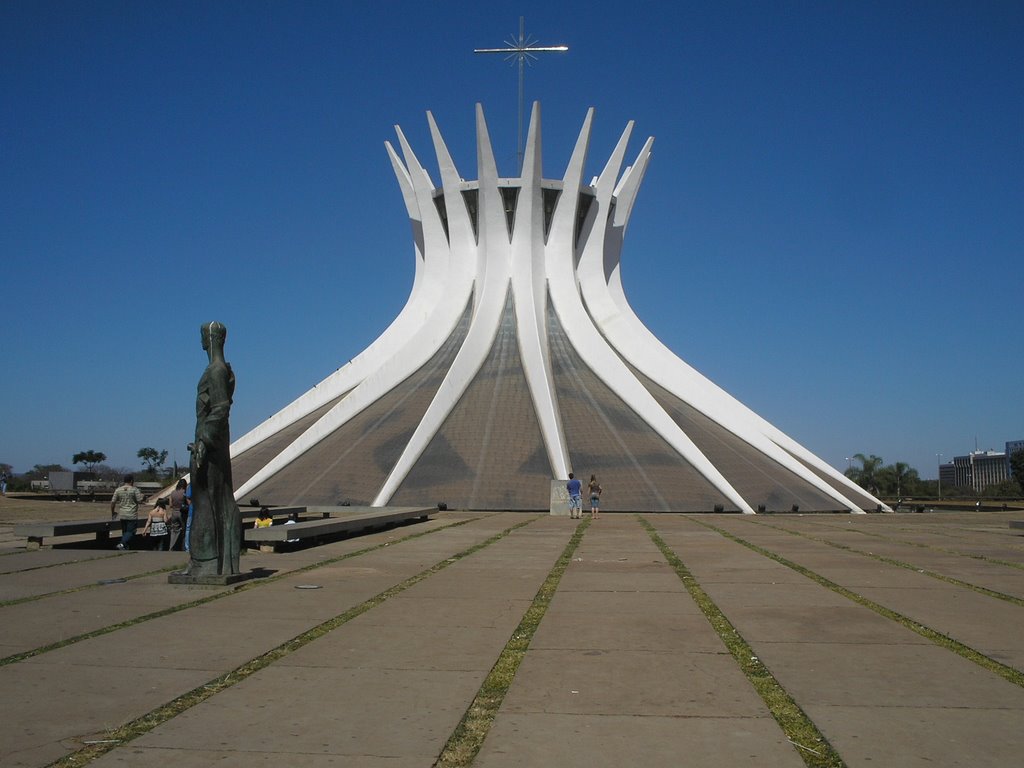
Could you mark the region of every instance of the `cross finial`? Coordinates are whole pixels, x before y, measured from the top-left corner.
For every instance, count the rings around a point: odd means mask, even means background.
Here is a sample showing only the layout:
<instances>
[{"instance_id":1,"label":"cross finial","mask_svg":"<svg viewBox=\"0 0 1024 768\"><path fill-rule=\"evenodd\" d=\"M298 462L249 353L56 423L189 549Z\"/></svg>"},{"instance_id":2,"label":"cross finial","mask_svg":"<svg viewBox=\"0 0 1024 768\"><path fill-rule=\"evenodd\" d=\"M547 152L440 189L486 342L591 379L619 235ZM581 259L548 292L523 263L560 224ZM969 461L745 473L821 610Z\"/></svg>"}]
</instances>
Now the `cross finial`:
<instances>
[{"instance_id":1,"label":"cross finial","mask_svg":"<svg viewBox=\"0 0 1024 768\"><path fill-rule=\"evenodd\" d=\"M474 53L493 53L506 54L506 60L518 62L519 73L518 84L518 128L517 157L518 167L521 173L523 158L523 124L524 102L524 63L538 59L536 53L551 52L568 52L568 46L537 46L533 37L524 35L524 17L520 16L519 38L512 37L506 41L507 48L494 48L474 49Z\"/></svg>"}]
</instances>

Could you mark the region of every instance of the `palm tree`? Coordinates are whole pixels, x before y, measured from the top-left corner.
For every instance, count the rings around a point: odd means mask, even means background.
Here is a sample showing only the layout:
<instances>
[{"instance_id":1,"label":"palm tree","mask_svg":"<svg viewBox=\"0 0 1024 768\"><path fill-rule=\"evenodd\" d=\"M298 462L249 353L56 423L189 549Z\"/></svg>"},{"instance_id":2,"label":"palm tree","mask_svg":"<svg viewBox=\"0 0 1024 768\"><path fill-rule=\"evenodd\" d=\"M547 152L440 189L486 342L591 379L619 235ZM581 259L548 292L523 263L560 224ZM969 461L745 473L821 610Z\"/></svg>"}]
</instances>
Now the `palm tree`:
<instances>
[{"instance_id":1,"label":"palm tree","mask_svg":"<svg viewBox=\"0 0 1024 768\"><path fill-rule=\"evenodd\" d=\"M877 474L878 479L884 493L900 498L905 494L914 492L920 480L917 470L902 462L897 462L879 470Z\"/></svg>"},{"instance_id":2,"label":"palm tree","mask_svg":"<svg viewBox=\"0 0 1024 768\"><path fill-rule=\"evenodd\" d=\"M901 497L903 493L911 491L919 479L917 470L902 462L896 462L893 466L893 472L896 484L896 493L897 497Z\"/></svg>"},{"instance_id":3,"label":"palm tree","mask_svg":"<svg viewBox=\"0 0 1024 768\"><path fill-rule=\"evenodd\" d=\"M877 495L878 491L879 470L884 459L875 455L866 456L860 452L853 456L854 460L860 463L860 467L850 467L846 473L849 478L871 493Z\"/></svg>"}]
</instances>

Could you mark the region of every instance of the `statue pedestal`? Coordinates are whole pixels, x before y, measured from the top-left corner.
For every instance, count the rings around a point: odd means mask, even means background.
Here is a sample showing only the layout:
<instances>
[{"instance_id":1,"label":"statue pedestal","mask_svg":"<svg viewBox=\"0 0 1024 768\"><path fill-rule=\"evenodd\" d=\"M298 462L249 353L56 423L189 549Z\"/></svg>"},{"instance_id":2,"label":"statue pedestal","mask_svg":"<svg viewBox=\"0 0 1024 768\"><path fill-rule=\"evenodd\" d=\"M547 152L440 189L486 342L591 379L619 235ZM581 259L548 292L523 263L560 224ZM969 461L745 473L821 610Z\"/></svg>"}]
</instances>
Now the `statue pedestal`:
<instances>
[{"instance_id":1,"label":"statue pedestal","mask_svg":"<svg viewBox=\"0 0 1024 768\"><path fill-rule=\"evenodd\" d=\"M203 576L191 575L186 572L174 572L168 575L168 584L224 586L250 579L254 577L252 573L246 573L215 575L205 575Z\"/></svg>"}]
</instances>

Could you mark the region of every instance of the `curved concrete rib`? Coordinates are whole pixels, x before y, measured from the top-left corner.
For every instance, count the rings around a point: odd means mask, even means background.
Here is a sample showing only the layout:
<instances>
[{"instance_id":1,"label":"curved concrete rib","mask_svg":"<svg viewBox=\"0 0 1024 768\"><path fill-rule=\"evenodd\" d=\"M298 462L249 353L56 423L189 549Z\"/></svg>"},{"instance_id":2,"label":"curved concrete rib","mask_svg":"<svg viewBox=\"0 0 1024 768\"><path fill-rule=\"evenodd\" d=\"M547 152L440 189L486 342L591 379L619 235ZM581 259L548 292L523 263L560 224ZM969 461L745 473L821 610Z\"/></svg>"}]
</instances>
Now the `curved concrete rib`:
<instances>
[{"instance_id":1,"label":"curved concrete rib","mask_svg":"<svg viewBox=\"0 0 1024 768\"><path fill-rule=\"evenodd\" d=\"M486 360L498 331L510 286L510 248L502 199L498 186L497 170L482 109L477 104L477 141L479 172L479 246L487 255L485 272L477 278L480 289L476 308L466 337L450 368L402 453L371 505L376 506L386 505L456 405Z\"/></svg>"},{"instance_id":2,"label":"curved concrete rib","mask_svg":"<svg viewBox=\"0 0 1024 768\"><path fill-rule=\"evenodd\" d=\"M619 139L600 176L595 181L594 188L596 200L589 213L589 217L593 217L591 227L578 261L577 278L581 284L591 281L600 277L603 282L604 240L603 232L607 224L607 219L619 170L623 162L635 121L629 121Z\"/></svg>"},{"instance_id":3,"label":"curved concrete rib","mask_svg":"<svg viewBox=\"0 0 1024 768\"><path fill-rule=\"evenodd\" d=\"M572 264L572 240L565 240L567 232L571 238L575 221L575 210L571 211L571 221L564 221L570 210L567 206L556 210L549 242L548 276L552 304L573 347L587 366L625 402L629 407L723 495L746 514L754 511L638 381L604 339L584 309ZM630 128L628 126L596 185L597 196L588 215L590 226L580 259L581 271L599 266L607 216L615 180L624 154ZM589 112L563 180L563 197L570 194L578 198L585 156L585 147L589 140L590 118ZM552 249L552 236L560 237L562 248Z\"/></svg>"},{"instance_id":4,"label":"curved concrete rib","mask_svg":"<svg viewBox=\"0 0 1024 768\"><path fill-rule=\"evenodd\" d=\"M558 407L552 371L548 354L546 325L547 297L543 211L540 105L534 101L528 134L512 241L511 276L520 356L553 477L560 478L567 477L569 470L569 457Z\"/></svg>"},{"instance_id":5,"label":"curved concrete rib","mask_svg":"<svg viewBox=\"0 0 1024 768\"><path fill-rule=\"evenodd\" d=\"M665 346L641 321L627 300L621 281L620 260L624 233L649 156L642 151L629 176L637 177L634 184L621 183L614 222L606 247L606 285L590 281L586 294L589 307L597 307L596 318L603 332L624 357L653 380L756 448L819 490L856 513L864 512L858 505L805 466L811 465L857 493L871 496L787 435L698 372Z\"/></svg>"},{"instance_id":6,"label":"curved concrete rib","mask_svg":"<svg viewBox=\"0 0 1024 768\"><path fill-rule=\"evenodd\" d=\"M602 325L605 334L631 363L674 395L684 399L707 416L760 450L830 497L835 499L855 513L865 512L859 505L808 470L805 462L854 491L870 497L868 493L852 483L834 469L723 390L679 358L648 330L630 308L614 318L606 320ZM628 308L617 269L609 285L610 293ZM878 500L883 509L889 508Z\"/></svg>"},{"instance_id":7,"label":"curved concrete rib","mask_svg":"<svg viewBox=\"0 0 1024 768\"><path fill-rule=\"evenodd\" d=\"M411 177L389 142L384 142L402 193L414 234L415 266L413 285L405 305L393 321L368 347L347 363L281 410L233 442L231 449L232 456L238 455L355 387L386 360L397 352L415 330L420 327L443 294L445 265L436 257L425 263L422 223ZM397 125L395 130L402 135Z\"/></svg>"},{"instance_id":8,"label":"curved concrete rib","mask_svg":"<svg viewBox=\"0 0 1024 768\"><path fill-rule=\"evenodd\" d=\"M396 386L421 367L437 352L457 325L473 291L472 280L450 269L449 246L440 217L433 203L433 188L425 171L419 163L400 130L399 137L414 189L422 227L426 264L437 263L442 269L436 294L428 296L433 303L428 314L396 352L366 377L342 400L304 432L236 491L235 498L242 498Z\"/></svg>"},{"instance_id":9,"label":"curved concrete rib","mask_svg":"<svg viewBox=\"0 0 1024 768\"><path fill-rule=\"evenodd\" d=\"M477 269L476 248L476 241L471 220L461 193L464 184L437 126L432 114L428 110L427 117L436 156L438 161L448 225L449 249L449 271L460 284L475 279Z\"/></svg>"},{"instance_id":10,"label":"curved concrete rib","mask_svg":"<svg viewBox=\"0 0 1024 768\"><path fill-rule=\"evenodd\" d=\"M707 388L693 378L694 371L659 342L655 346L649 343L655 337L639 320L631 308L623 312L620 305L628 306L621 288L620 261L624 235L642 178L648 164L653 139L648 139L633 165L624 174L616 190L616 208L605 235L603 251L604 258L600 271L594 263L586 271L580 270L581 287L589 313L608 341L622 357L651 379L830 498L854 512L861 512L860 508L768 438L726 400L708 395Z\"/></svg>"}]
</instances>

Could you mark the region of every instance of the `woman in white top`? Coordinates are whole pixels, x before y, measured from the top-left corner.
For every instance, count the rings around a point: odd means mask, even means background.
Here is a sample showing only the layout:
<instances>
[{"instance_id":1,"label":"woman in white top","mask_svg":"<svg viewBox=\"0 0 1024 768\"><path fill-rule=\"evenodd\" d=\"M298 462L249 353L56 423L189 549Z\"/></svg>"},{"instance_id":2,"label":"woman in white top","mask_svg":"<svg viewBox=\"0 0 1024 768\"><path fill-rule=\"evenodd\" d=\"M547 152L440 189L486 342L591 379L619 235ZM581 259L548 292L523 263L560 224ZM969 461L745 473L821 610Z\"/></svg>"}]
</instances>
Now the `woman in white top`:
<instances>
[{"instance_id":1,"label":"woman in white top","mask_svg":"<svg viewBox=\"0 0 1024 768\"><path fill-rule=\"evenodd\" d=\"M154 550L163 551L167 550L170 536L169 524L168 501L165 497L157 500L156 506L148 514L145 526L142 531L142 536L149 536Z\"/></svg>"}]
</instances>

